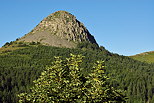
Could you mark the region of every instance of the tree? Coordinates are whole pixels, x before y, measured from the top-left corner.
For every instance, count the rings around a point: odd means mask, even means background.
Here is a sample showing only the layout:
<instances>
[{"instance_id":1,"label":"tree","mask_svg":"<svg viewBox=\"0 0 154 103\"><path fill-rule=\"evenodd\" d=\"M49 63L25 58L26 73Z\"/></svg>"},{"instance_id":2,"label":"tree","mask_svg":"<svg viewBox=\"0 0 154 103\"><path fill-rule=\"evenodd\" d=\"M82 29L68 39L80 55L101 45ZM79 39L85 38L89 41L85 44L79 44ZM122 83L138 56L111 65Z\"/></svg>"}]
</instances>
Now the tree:
<instances>
[{"instance_id":1,"label":"tree","mask_svg":"<svg viewBox=\"0 0 154 103\"><path fill-rule=\"evenodd\" d=\"M84 49L95 50L99 50L99 46L97 44L93 43L86 42L82 42L77 44L77 48L83 49L84 51Z\"/></svg>"},{"instance_id":2,"label":"tree","mask_svg":"<svg viewBox=\"0 0 154 103\"><path fill-rule=\"evenodd\" d=\"M59 57L55 57L56 60L54 61L52 66L51 67L47 67L46 70L43 71L41 75L38 79L34 81L35 84L30 93L22 93L18 95L20 103L25 103L29 102L34 103L50 103L48 102L57 103L100 103L105 102L103 103L114 102L125 102L125 96L124 96L119 92L112 87L107 83L107 79L110 79L105 75L104 62L100 61L94 64L93 70L86 76L85 76L80 72L84 69L80 67L80 66L82 62L83 56L79 55L75 55L71 54L71 57L64 60L63 60Z\"/></svg>"},{"instance_id":3,"label":"tree","mask_svg":"<svg viewBox=\"0 0 154 103\"><path fill-rule=\"evenodd\" d=\"M8 46L11 44L8 42L6 42L3 46L3 47Z\"/></svg>"}]
</instances>

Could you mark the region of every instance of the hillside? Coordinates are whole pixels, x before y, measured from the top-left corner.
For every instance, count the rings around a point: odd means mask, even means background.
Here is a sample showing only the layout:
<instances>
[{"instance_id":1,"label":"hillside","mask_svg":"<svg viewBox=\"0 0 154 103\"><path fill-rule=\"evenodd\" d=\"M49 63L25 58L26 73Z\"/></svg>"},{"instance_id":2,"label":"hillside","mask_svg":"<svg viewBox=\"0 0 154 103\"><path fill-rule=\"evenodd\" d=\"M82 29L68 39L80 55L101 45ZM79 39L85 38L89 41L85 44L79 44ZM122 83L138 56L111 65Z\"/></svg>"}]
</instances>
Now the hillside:
<instances>
[{"instance_id":1,"label":"hillside","mask_svg":"<svg viewBox=\"0 0 154 103\"><path fill-rule=\"evenodd\" d=\"M82 67L87 69L81 72L86 75L88 73L89 73L92 68L93 61L94 62L98 60L101 60L106 61L105 62L107 73L112 80L112 81L109 82L115 87L124 91L129 99L128 98L128 103L139 103L149 101L152 103L153 100L154 102L154 94L153 90L154 84L154 65L152 65L133 60L133 59L115 54L113 54L109 52L102 47L96 49L92 49L95 47L89 45L83 49L83 45L86 45L84 44L80 44L80 48L72 49L47 46L35 45L20 49L5 53L1 53L0 56L0 74L1 72L0 79L1 79L0 84L0 92L1 96L0 98L0 102L6 102L16 103L17 99L16 95L19 93L26 91L28 92L30 87L33 85L33 81L37 78L38 78L40 74L45 68L45 67L50 65L53 60L54 56L62 56L63 58L68 57L70 53L77 54L81 54L85 56L84 63L83 61Z\"/></svg>"},{"instance_id":2,"label":"hillside","mask_svg":"<svg viewBox=\"0 0 154 103\"><path fill-rule=\"evenodd\" d=\"M39 77L41 73L46 67L51 66L55 56L60 56L63 58L69 57L70 53L75 54L81 54L85 57L81 66L85 69L79 72L84 76L90 73L93 68L92 64L98 60L101 60L105 62L105 67L107 75L111 78L111 81L108 81L109 84L117 89L120 89L128 98L127 103L154 103L154 64L150 64L132 59L132 58L111 53L102 46L99 47L93 36L89 32L84 26L84 25L77 20L73 15L65 11L59 11L52 14L47 17L40 23L29 33L17 40L6 44L0 49L0 103L17 103L18 100L17 95L23 92L29 92L31 87L34 85L33 82L35 80Z\"/></svg>"},{"instance_id":3,"label":"hillside","mask_svg":"<svg viewBox=\"0 0 154 103\"><path fill-rule=\"evenodd\" d=\"M150 51L152 52L146 52L139 54L131 56L130 57L136 60L149 63L154 63L154 51Z\"/></svg>"}]
</instances>

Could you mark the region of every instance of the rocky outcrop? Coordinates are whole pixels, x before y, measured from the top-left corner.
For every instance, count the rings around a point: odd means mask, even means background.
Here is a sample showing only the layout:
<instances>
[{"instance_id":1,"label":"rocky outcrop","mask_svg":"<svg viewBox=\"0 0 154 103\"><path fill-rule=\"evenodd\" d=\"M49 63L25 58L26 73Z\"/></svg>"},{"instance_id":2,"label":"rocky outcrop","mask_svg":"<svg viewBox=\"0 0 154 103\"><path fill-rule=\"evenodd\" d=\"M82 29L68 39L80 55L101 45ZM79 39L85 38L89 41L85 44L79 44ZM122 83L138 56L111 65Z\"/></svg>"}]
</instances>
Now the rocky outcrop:
<instances>
[{"instance_id":1,"label":"rocky outcrop","mask_svg":"<svg viewBox=\"0 0 154 103\"><path fill-rule=\"evenodd\" d=\"M55 46L73 47L75 47L76 44L80 42L87 41L91 43L93 43L97 44L94 38L89 32L83 24L77 20L75 16L65 11L58 11L54 13L45 18L29 33L20 39L20 41L30 42L32 41L37 42L41 42L41 43L50 45ZM64 44L66 43L67 45Z\"/></svg>"}]
</instances>

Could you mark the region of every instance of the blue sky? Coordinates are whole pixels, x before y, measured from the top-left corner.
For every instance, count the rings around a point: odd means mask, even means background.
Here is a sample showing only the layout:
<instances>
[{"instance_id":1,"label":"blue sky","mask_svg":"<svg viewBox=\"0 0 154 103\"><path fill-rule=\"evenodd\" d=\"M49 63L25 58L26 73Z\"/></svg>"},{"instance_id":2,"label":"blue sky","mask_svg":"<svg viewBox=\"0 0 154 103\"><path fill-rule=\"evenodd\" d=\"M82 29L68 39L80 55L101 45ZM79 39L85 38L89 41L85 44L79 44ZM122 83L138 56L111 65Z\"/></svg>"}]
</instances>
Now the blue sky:
<instances>
[{"instance_id":1,"label":"blue sky","mask_svg":"<svg viewBox=\"0 0 154 103\"><path fill-rule=\"evenodd\" d=\"M154 51L154 46L152 46L154 43L154 0L0 0L0 47L6 43L15 40L20 37L21 37L31 31L43 18L56 11L60 10L64 10L69 12L76 16L79 21L81 21L95 38L99 45L103 46L111 52L116 53L123 55L133 55L144 52L149 51Z\"/></svg>"}]
</instances>

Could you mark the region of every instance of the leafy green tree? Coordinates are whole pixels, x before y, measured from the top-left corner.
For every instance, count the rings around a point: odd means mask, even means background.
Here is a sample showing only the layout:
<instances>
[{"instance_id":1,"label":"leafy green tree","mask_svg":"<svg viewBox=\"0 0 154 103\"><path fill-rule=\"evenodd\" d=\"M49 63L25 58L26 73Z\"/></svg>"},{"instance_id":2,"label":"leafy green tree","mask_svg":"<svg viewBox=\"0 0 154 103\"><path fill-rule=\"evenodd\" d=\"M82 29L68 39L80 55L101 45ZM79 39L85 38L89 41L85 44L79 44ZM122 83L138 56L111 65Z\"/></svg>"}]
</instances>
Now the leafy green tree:
<instances>
[{"instance_id":1,"label":"leafy green tree","mask_svg":"<svg viewBox=\"0 0 154 103\"><path fill-rule=\"evenodd\" d=\"M22 103L28 102L37 103L47 103L51 102L56 103L99 103L105 102L103 103L116 102L125 102L125 96L123 96L120 92L116 91L112 86L111 88L107 82L108 77L105 74L104 63L99 61L94 65L92 72L88 75L84 77L81 72L83 68L79 68L82 62L83 56L79 55L73 55L72 53L70 58L66 58L66 60L63 60L59 57L55 57L56 59L52 66L47 68L46 69L46 70L42 72L41 76L35 81L34 80L35 85L32 89L31 87L31 93L22 93L18 95L19 97L19 102Z\"/></svg>"}]
</instances>

